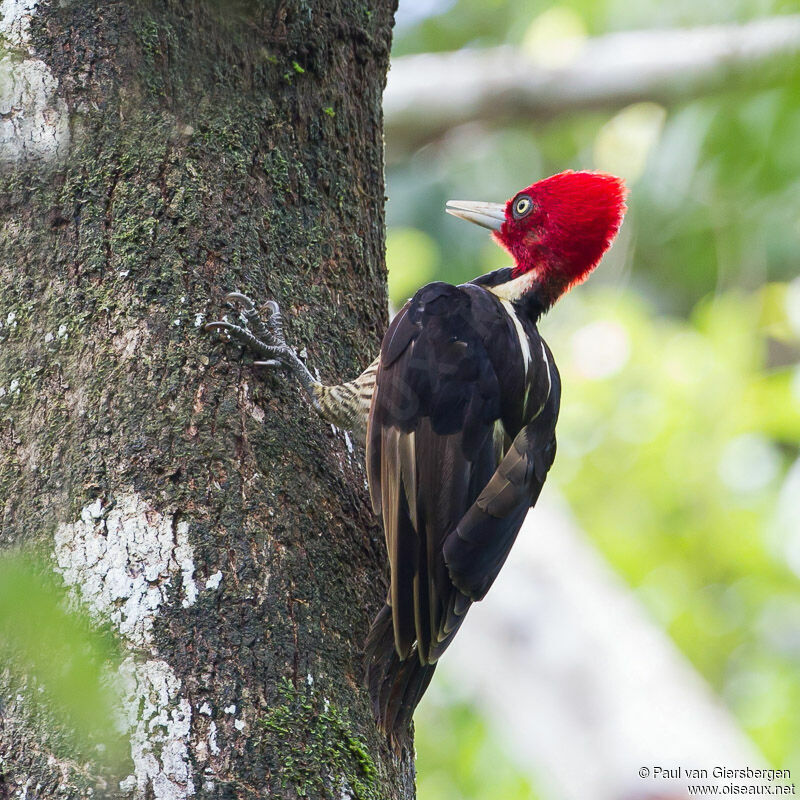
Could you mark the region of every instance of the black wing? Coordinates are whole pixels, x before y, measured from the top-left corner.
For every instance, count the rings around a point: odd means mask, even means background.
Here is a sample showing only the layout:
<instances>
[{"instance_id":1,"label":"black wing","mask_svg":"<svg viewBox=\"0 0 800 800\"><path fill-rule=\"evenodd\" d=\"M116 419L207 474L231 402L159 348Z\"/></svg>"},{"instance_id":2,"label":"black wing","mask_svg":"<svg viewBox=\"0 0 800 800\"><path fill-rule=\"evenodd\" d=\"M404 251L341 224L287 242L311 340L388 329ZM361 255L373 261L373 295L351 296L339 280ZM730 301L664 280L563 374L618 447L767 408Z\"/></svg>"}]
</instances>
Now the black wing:
<instances>
[{"instance_id":1,"label":"black wing","mask_svg":"<svg viewBox=\"0 0 800 800\"><path fill-rule=\"evenodd\" d=\"M423 288L397 316L385 335L368 429L367 464L371 495L376 512L382 511L391 570L391 586L387 602L368 639L368 677L377 715L387 729L404 727L429 680L433 665L452 639L472 601L483 596L502 565L528 508L536 499L554 454L554 432L558 391L552 392L554 370L541 347L542 358L532 362L526 379L520 331L500 302L483 289L435 283ZM538 411L539 427L518 433L525 405ZM517 435L505 459L509 436ZM516 409L509 408L508 397L517 398ZM387 635L390 612L392 637ZM419 668L407 663L411 655Z\"/></svg>"},{"instance_id":2,"label":"black wing","mask_svg":"<svg viewBox=\"0 0 800 800\"><path fill-rule=\"evenodd\" d=\"M455 590L449 578L442 553L444 541L493 474L498 461L493 439L494 424L501 417L501 386L485 344L485 326L503 334L507 326L496 306L476 307L470 294L447 284L437 283L424 287L397 316L384 339L369 424L367 461L373 505L382 511L391 570L390 602L397 653L405 659L415 644L423 664L436 659L430 649L436 645ZM483 311L485 319L475 318Z\"/></svg>"},{"instance_id":3,"label":"black wing","mask_svg":"<svg viewBox=\"0 0 800 800\"><path fill-rule=\"evenodd\" d=\"M472 601L482 600L499 572L507 557L528 510L537 500L555 456L556 444L554 427L557 419L560 396L560 385L557 372L553 369L553 387L541 413L518 433L492 477L475 501L445 541L443 551L450 577L455 587Z\"/></svg>"}]
</instances>

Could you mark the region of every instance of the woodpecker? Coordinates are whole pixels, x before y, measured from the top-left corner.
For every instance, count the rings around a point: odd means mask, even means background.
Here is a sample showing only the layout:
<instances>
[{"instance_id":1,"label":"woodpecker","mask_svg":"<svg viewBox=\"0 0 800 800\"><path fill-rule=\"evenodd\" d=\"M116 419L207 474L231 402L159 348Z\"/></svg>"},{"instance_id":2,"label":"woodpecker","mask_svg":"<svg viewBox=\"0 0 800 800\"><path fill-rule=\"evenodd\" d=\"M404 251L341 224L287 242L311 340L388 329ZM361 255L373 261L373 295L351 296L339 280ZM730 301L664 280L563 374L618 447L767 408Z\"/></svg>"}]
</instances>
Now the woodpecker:
<instances>
[{"instance_id":1,"label":"woodpecker","mask_svg":"<svg viewBox=\"0 0 800 800\"><path fill-rule=\"evenodd\" d=\"M555 430L560 404L560 378L552 353L537 329L537 321L567 289L587 278L615 237L624 215L626 190L621 179L603 173L567 171L534 183L503 203L449 201L446 212L490 230L495 241L509 252L514 263L458 286L436 281L423 287L398 312L385 334L378 357L353 381L328 387L316 380L284 338L280 310L275 301L266 302L267 318L262 320L253 301L236 291L226 296L229 303L239 308L243 325L222 321L208 323L205 329L222 331L258 356L255 365L288 368L299 380L317 413L338 427L351 430L365 445L369 491L375 512L382 515L389 561L390 588L384 605L373 622L365 643L366 678L378 727L400 747L405 741L412 714L429 684L438 661L460 627L471 604L484 598L503 565L529 508L535 505L556 452Z\"/></svg>"}]
</instances>

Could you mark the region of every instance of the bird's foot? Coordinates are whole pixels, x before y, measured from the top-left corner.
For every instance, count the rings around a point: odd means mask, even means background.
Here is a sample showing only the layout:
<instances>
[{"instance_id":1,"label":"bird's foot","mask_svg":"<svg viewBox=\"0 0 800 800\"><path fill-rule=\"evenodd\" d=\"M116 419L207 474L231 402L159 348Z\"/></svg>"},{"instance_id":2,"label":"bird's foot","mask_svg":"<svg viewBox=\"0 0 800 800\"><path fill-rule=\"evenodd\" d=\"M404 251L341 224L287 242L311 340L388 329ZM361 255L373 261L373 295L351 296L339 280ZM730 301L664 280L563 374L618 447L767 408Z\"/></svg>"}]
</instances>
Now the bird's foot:
<instances>
[{"instance_id":1,"label":"bird's foot","mask_svg":"<svg viewBox=\"0 0 800 800\"><path fill-rule=\"evenodd\" d=\"M282 315L278 304L274 301L267 301L266 306L268 314L265 320L262 319L253 301L243 293L231 292L224 297L227 304L238 311L244 321L243 325L234 324L224 319L207 323L204 328L207 332L218 331L229 339L236 341L255 356L254 365L267 368L287 368L297 376L313 403L317 403L314 387L317 383L292 347L287 344L283 331Z\"/></svg>"}]
</instances>

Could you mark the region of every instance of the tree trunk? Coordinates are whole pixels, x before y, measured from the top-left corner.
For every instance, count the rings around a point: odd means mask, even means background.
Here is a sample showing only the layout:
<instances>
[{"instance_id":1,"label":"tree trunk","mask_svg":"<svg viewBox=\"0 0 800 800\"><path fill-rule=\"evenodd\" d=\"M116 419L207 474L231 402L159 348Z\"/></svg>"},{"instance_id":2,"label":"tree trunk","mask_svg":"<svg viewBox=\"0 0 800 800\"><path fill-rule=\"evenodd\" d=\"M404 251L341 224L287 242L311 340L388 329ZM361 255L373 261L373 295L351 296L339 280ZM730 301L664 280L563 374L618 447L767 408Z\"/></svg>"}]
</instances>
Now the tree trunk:
<instances>
[{"instance_id":1,"label":"tree trunk","mask_svg":"<svg viewBox=\"0 0 800 800\"><path fill-rule=\"evenodd\" d=\"M0 97L0 324L0 543L44 546L65 582L99 619L110 620L125 642L125 702L133 758L126 775L101 778L95 766L61 755L57 740L20 697L0 707L0 794L27 790L27 799L65 797L213 798L413 798L413 757L395 756L375 730L362 681L361 644L385 594L383 535L368 505L362 458L347 436L319 422L287 376L256 377L237 347L216 342L202 330L203 322L220 317L222 293L234 289L282 304L288 337L328 381L353 376L373 359L386 324L381 107L395 1L240 0L237 4L196 0L155 0L151 3L3 1Z\"/></svg>"}]
</instances>

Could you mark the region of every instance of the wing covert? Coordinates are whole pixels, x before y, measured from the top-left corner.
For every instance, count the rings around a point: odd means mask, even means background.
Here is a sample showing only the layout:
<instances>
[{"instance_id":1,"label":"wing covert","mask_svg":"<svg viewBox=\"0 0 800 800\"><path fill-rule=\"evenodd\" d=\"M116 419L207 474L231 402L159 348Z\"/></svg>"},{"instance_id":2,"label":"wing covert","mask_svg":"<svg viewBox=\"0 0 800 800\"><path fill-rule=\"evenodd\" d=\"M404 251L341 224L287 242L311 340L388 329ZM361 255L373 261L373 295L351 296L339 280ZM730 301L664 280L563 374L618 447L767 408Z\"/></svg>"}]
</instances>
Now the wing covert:
<instances>
[{"instance_id":1,"label":"wing covert","mask_svg":"<svg viewBox=\"0 0 800 800\"><path fill-rule=\"evenodd\" d=\"M553 386L546 404L538 416L519 432L493 475L474 502L444 543L443 551L450 577L456 587L473 601L479 601L485 596L506 560L527 512L537 501L556 452L555 426L560 398L560 385L557 372L553 371Z\"/></svg>"}]
</instances>

